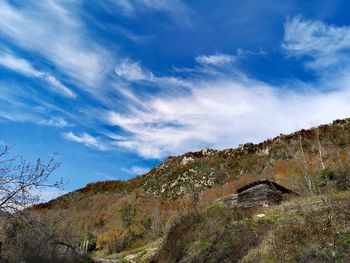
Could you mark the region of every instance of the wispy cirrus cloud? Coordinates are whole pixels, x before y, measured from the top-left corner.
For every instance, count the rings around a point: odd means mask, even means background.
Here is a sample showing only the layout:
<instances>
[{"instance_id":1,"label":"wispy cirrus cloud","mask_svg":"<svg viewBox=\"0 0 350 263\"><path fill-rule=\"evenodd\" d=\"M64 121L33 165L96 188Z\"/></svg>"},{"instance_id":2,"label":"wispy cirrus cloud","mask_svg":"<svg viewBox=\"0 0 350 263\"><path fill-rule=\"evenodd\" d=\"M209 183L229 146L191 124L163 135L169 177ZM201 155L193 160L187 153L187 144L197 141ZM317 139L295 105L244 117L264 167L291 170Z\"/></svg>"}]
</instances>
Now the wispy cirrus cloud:
<instances>
[{"instance_id":1,"label":"wispy cirrus cloud","mask_svg":"<svg viewBox=\"0 0 350 263\"><path fill-rule=\"evenodd\" d=\"M174 20L181 24L188 26L192 26L191 14L193 16L193 12L182 0L174 0L170 1L164 0L117 0L113 2L125 16L133 16L141 12L147 12L151 11L162 12L168 13Z\"/></svg>"},{"instance_id":2,"label":"wispy cirrus cloud","mask_svg":"<svg viewBox=\"0 0 350 263\"><path fill-rule=\"evenodd\" d=\"M77 3L69 2L64 3L55 1L44 2L40 1L27 1L15 6L6 1L1 1L0 6L0 35L4 36L23 49L40 54L49 60L63 72L86 87L96 86L99 83L108 69L107 65L110 59L107 51L88 37L85 29L78 17L74 16L73 10L78 11Z\"/></svg>"},{"instance_id":3,"label":"wispy cirrus cloud","mask_svg":"<svg viewBox=\"0 0 350 263\"><path fill-rule=\"evenodd\" d=\"M115 66L115 74L120 78L124 80L128 84L133 84L133 82L146 82L154 88L158 87L160 92L164 91L174 93L178 92L182 88L191 88L191 83L183 79L176 76L158 76L148 69L143 67L139 61L133 61L129 59L125 59ZM130 99L135 101L139 101L134 94L131 93L126 90L119 90L120 94L124 95ZM174 91L174 87L178 89Z\"/></svg>"},{"instance_id":4,"label":"wispy cirrus cloud","mask_svg":"<svg viewBox=\"0 0 350 263\"><path fill-rule=\"evenodd\" d=\"M22 58L17 57L9 52L1 51L0 49L0 66L5 67L12 70L24 75L35 78L41 79L47 82L52 87L54 91L62 95L63 96L71 98L75 98L76 94L70 89L64 85L55 77L49 73L35 69L30 62Z\"/></svg>"},{"instance_id":5,"label":"wispy cirrus cloud","mask_svg":"<svg viewBox=\"0 0 350 263\"><path fill-rule=\"evenodd\" d=\"M150 168L149 167L137 166L133 166L130 168L123 168L121 169L122 171L128 173L126 174L135 175L133 176L137 175L141 175L145 174L150 171Z\"/></svg>"},{"instance_id":6,"label":"wispy cirrus cloud","mask_svg":"<svg viewBox=\"0 0 350 263\"><path fill-rule=\"evenodd\" d=\"M197 62L203 65L222 65L229 64L233 62L234 62L235 58L234 56L226 54L217 54L213 55L202 55L198 56L195 58L196 62Z\"/></svg>"},{"instance_id":7,"label":"wispy cirrus cloud","mask_svg":"<svg viewBox=\"0 0 350 263\"><path fill-rule=\"evenodd\" d=\"M198 83L197 87L189 96L171 97L155 97L144 104L145 111L134 110L127 114L120 114L112 111L106 117L111 125L115 125L123 129L129 135L127 139L115 143L119 146L127 148L147 158L161 158L171 154L179 154L183 152L208 146L222 148L237 145L243 142L257 142L263 139L275 136L281 132L290 132L302 127L308 127L311 123L318 122L322 123L331 121L337 118L348 116L350 112L347 102L350 98L350 90L326 94L318 94L314 92L307 94L298 94L294 92L286 92L282 97L274 87L250 80L241 82L233 80L227 81L217 81Z\"/></svg>"},{"instance_id":8,"label":"wispy cirrus cloud","mask_svg":"<svg viewBox=\"0 0 350 263\"><path fill-rule=\"evenodd\" d=\"M41 96L41 91L35 88L30 87L30 84L24 83L17 83L10 81L2 80L0 83L0 119L2 119L14 122L31 123L42 126L48 126L62 128L74 126L76 125L70 122L78 118L77 114L68 111L58 106L53 104L44 97L46 96Z\"/></svg>"},{"instance_id":9,"label":"wispy cirrus cloud","mask_svg":"<svg viewBox=\"0 0 350 263\"><path fill-rule=\"evenodd\" d=\"M48 126L52 126L62 128L70 126L68 122L62 117L53 117L49 119L46 119L39 121L39 124Z\"/></svg>"},{"instance_id":10,"label":"wispy cirrus cloud","mask_svg":"<svg viewBox=\"0 0 350 263\"><path fill-rule=\"evenodd\" d=\"M337 26L324 23L320 21L309 20L305 20L298 16L288 20L285 24L285 30L284 41L282 47L287 51L289 55L303 57L308 57L309 59L306 65L311 68L317 71L342 64L348 66L349 66L350 44L350 26L337 27Z\"/></svg>"},{"instance_id":11,"label":"wispy cirrus cloud","mask_svg":"<svg viewBox=\"0 0 350 263\"><path fill-rule=\"evenodd\" d=\"M15 122L20 122L24 123L28 122L40 125L53 126L62 128L70 125L62 115L68 115L66 112L41 99L37 92L28 88L25 84L20 85L4 81L0 81L0 118L3 119ZM55 117L48 117L49 113L51 115L55 115Z\"/></svg>"},{"instance_id":12,"label":"wispy cirrus cloud","mask_svg":"<svg viewBox=\"0 0 350 263\"><path fill-rule=\"evenodd\" d=\"M83 144L89 147L94 148L99 150L104 151L108 149L108 147L104 142L100 141L97 137L93 137L92 135L85 133L83 133L79 135L72 132L67 132L62 134L68 140Z\"/></svg>"},{"instance_id":13,"label":"wispy cirrus cloud","mask_svg":"<svg viewBox=\"0 0 350 263\"><path fill-rule=\"evenodd\" d=\"M132 61L125 59L119 64L115 67L115 72L118 76L127 80L130 81L151 80L149 79L153 78L153 74L150 72L142 68L139 62Z\"/></svg>"}]
</instances>

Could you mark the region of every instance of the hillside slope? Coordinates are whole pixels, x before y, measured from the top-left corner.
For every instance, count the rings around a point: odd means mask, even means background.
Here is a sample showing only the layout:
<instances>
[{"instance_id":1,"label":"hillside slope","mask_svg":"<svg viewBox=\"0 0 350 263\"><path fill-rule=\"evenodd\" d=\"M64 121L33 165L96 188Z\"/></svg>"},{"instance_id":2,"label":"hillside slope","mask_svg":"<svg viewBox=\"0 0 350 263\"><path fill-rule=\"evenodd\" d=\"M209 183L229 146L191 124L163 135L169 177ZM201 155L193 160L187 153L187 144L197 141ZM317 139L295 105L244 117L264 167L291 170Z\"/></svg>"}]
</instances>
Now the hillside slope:
<instances>
[{"instance_id":1,"label":"hillside slope","mask_svg":"<svg viewBox=\"0 0 350 263\"><path fill-rule=\"evenodd\" d=\"M340 193L298 198L278 206L270 208L260 208L251 213L236 208L226 207L217 202L201 212L196 211L179 218L170 229L167 236L158 252L150 262L154 263L173 263L177 262L188 263L210 262L215 263L233 262L246 263L277 263L284 262L288 263L301 262L310 263L331 262L348 263L350 256L350 191Z\"/></svg>"},{"instance_id":2,"label":"hillside slope","mask_svg":"<svg viewBox=\"0 0 350 263\"><path fill-rule=\"evenodd\" d=\"M111 181L91 183L85 187L74 192L42 205L51 205L72 196L78 196L91 193L108 192L128 193L141 188L147 193L166 199L175 200L188 194L195 190L199 192L238 180L242 177L249 181L249 177L273 177L277 180L281 180L292 188L299 188L303 186L295 184L295 179L292 185L281 177L299 173L299 175L305 173L304 158L311 173L320 167L337 166L347 158L350 147L350 118L342 120L336 120L331 124L323 125L307 130L301 130L288 135L281 135L258 144L246 143L237 148L231 148L220 151L206 148L198 152L189 152L182 155L169 157L156 167L146 174L127 181Z\"/></svg>"},{"instance_id":3,"label":"hillside slope","mask_svg":"<svg viewBox=\"0 0 350 263\"><path fill-rule=\"evenodd\" d=\"M350 119L335 121L331 124L321 126L307 130L302 130L289 135L281 135L258 144L248 143L234 149L219 150L204 149L198 152L191 152L178 156L170 157L146 174L127 181L112 181L92 183L83 188L60 197L47 203L34 206L33 210L42 212L55 211L62 217L62 224L71 226L71 230L76 237L76 243L88 239L93 245L92 249L96 247L97 256L135 249L144 246L150 242L154 242L165 235L171 227L175 219L193 209L205 210L208 205L216 199L231 193L240 185L253 181L259 178L271 178L297 192L306 195L323 193L328 191L336 185L337 191L347 189L349 185L348 176L350 156Z\"/></svg>"},{"instance_id":4,"label":"hillside slope","mask_svg":"<svg viewBox=\"0 0 350 263\"><path fill-rule=\"evenodd\" d=\"M293 176L293 174L303 174L305 169L302 158L306 161L311 173L319 167L334 166L340 165L336 159L342 158L346 159L350 145L350 119L336 120L332 124L324 125L307 130L301 130L289 135L281 135L273 139L269 139L261 143L257 144L247 143L237 148L227 149L220 151L208 149L204 149L199 152L190 152L180 156L170 157L162 163L145 175L144 182L144 189L149 192L167 199L176 199L183 196L194 188L200 191L220 185L223 185L233 180L237 180L243 176L257 176L274 177L278 180L282 179L277 177L288 176ZM298 188L295 190L303 191L302 186L284 180L287 185L292 188Z\"/></svg>"}]
</instances>

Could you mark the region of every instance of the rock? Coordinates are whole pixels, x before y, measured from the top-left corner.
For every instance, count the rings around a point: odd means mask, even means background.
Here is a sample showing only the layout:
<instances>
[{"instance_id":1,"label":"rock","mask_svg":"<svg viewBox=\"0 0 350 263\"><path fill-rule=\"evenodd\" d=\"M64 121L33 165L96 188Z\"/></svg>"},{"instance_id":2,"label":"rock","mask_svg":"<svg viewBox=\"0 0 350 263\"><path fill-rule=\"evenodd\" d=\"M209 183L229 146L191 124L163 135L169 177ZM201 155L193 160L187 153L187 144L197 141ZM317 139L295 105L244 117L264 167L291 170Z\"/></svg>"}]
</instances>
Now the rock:
<instances>
[{"instance_id":1,"label":"rock","mask_svg":"<svg viewBox=\"0 0 350 263\"><path fill-rule=\"evenodd\" d=\"M182 159L181 164L181 165L185 165L189 163L190 162L194 161L194 158L190 156L191 157L186 157L186 156Z\"/></svg>"},{"instance_id":2,"label":"rock","mask_svg":"<svg viewBox=\"0 0 350 263\"><path fill-rule=\"evenodd\" d=\"M256 153L258 156L270 155L269 154L270 148L269 147L265 147L267 148L257 150Z\"/></svg>"},{"instance_id":3,"label":"rock","mask_svg":"<svg viewBox=\"0 0 350 263\"><path fill-rule=\"evenodd\" d=\"M212 155L214 151L213 150L208 148L208 147L205 148L201 150L203 151L201 151L204 156L208 156Z\"/></svg>"}]
</instances>

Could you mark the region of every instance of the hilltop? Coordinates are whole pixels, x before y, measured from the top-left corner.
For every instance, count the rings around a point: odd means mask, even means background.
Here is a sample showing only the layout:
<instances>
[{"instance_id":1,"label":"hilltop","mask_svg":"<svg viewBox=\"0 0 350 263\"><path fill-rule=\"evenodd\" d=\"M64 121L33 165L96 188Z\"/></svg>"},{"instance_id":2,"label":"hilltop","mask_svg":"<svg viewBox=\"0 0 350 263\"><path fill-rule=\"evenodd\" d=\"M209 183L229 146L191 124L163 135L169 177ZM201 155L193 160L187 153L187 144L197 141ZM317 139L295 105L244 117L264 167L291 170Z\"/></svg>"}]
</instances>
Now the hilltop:
<instances>
[{"instance_id":1,"label":"hilltop","mask_svg":"<svg viewBox=\"0 0 350 263\"><path fill-rule=\"evenodd\" d=\"M96 193L116 192L122 194L133 192L137 189L142 189L147 193L168 200L176 200L194 191L202 192L206 190L232 183L241 184L259 177L266 177L273 178L278 181L283 181L288 187L301 191L306 189L297 189L304 186L302 182L295 182L295 178L289 182L288 177L295 175L299 176L306 172L303 164L298 168L292 166L301 159L306 158L311 170L318 168L313 166L323 166L329 162L336 166L346 157L347 150L350 145L350 118L335 121L331 124L318 126L307 130L303 129L288 135L280 135L272 139L266 140L258 144L248 143L243 144L238 147L221 150L215 150L207 148L197 152L190 152L177 156L171 156L145 174L126 181L108 181L91 183L84 187L73 192L41 205L51 205L72 196ZM304 151L304 157L300 152ZM333 158L336 156L341 158Z\"/></svg>"}]
</instances>

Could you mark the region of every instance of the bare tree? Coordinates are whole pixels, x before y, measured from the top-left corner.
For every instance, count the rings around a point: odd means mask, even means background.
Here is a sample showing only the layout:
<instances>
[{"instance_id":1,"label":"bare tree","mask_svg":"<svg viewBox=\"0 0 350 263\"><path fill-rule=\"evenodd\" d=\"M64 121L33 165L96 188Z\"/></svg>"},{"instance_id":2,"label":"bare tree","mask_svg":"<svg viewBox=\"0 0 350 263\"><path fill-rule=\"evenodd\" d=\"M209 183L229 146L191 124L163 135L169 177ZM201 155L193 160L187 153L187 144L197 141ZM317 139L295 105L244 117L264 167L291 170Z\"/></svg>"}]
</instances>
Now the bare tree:
<instances>
[{"instance_id":1,"label":"bare tree","mask_svg":"<svg viewBox=\"0 0 350 263\"><path fill-rule=\"evenodd\" d=\"M69 226L65 227L63 223L63 218L58 210L43 213L39 210L27 208L40 200L40 189L47 187L62 188L62 182L57 182L52 184L48 183L49 176L61 165L52 156L47 163L43 163L39 158L33 163L25 161L21 156L10 157L10 147L5 146L0 155L0 213L2 228L2 238L4 238L4 256L14 262L33 262L38 263L45 262L81 262L81 256L77 253L78 243L78 239L72 232Z\"/></svg>"},{"instance_id":2,"label":"bare tree","mask_svg":"<svg viewBox=\"0 0 350 263\"><path fill-rule=\"evenodd\" d=\"M323 150L320 139L320 132L319 127L318 125L315 129L316 133L316 137L318 145L319 157L320 163L321 165L321 167L324 171L325 167L323 159Z\"/></svg>"},{"instance_id":3,"label":"bare tree","mask_svg":"<svg viewBox=\"0 0 350 263\"><path fill-rule=\"evenodd\" d=\"M39 200L39 190L43 187L59 187L63 184L61 183L48 184L48 178L52 173L55 170L59 167L59 163L57 163L53 157L45 164L39 159L34 163L27 162L20 156L10 157L10 148L6 145L0 155L0 211L3 212L12 213L18 211Z\"/></svg>"},{"instance_id":4,"label":"bare tree","mask_svg":"<svg viewBox=\"0 0 350 263\"><path fill-rule=\"evenodd\" d=\"M313 184L312 179L309 173L308 168L308 167L304 151L303 147L302 136L300 132L299 134L299 145L302 158L303 162L303 166L305 179L308 191L311 193L313 193Z\"/></svg>"}]
</instances>

